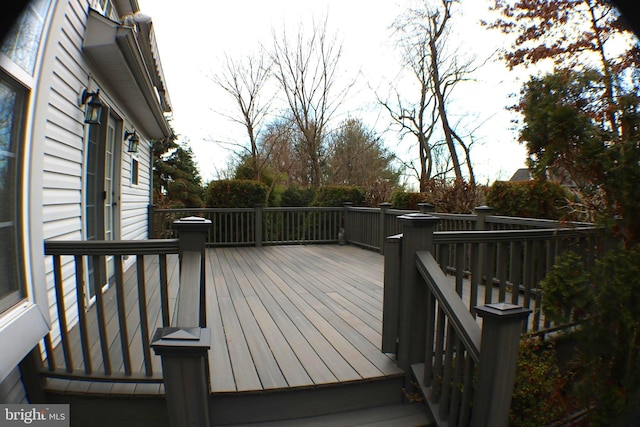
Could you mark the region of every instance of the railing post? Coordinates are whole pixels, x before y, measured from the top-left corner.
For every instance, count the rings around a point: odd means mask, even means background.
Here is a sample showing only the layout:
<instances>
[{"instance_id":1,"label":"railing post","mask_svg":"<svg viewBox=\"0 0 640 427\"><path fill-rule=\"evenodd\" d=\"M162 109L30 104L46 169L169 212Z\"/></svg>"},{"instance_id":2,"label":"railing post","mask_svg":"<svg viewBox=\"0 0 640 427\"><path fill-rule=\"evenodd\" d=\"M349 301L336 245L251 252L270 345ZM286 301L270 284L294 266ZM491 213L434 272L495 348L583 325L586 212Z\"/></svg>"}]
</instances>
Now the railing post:
<instances>
[{"instance_id":1,"label":"railing post","mask_svg":"<svg viewBox=\"0 0 640 427\"><path fill-rule=\"evenodd\" d=\"M531 311L515 305L504 303L496 303L475 308L478 316L483 317L483 323L477 385L473 407L472 426L477 427L487 426L504 427L508 425L510 408L516 369L516 365L522 328L522 321L526 321Z\"/></svg>"},{"instance_id":2,"label":"railing post","mask_svg":"<svg viewBox=\"0 0 640 427\"><path fill-rule=\"evenodd\" d=\"M436 212L435 211L435 207L433 204L427 203L418 203L418 206L420 213L426 213L424 214Z\"/></svg>"},{"instance_id":3,"label":"railing post","mask_svg":"<svg viewBox=\"0 0 640 427\"><path fill-rule=\"evenodd\" d=\"M192 426L197 427L207 427L211 425L209 411L209 396L210 392L209 381L208 358L207 353L210 346L211 334L208 328L172 328L157 328L151 343L154 352L162 358L163 379L170 427Z\"/></svg>"},{"instance_id":4,"label":"railing post","mask_svg":"<svg viewBox=\"0 0 640 427\"><path fill-rule=\"evenodd\" d=\"M262 233L263 231L263 204L256 204L254 207L255 211L254 222L255 222L254 226L255 246L258 247L262 247L263 239Z\"/></svg>"},{"instance_id":5,"label":"railing post","mask_svg":"<svg viewBox=\"0 0 640 427\"><path fill-rule=\"evenodd\" d=\"M388 232L386 224L387 224L386 218L387 210L393 205L388 202L383 202L379 204L380 212L380 227L379 225L380 234L379 238L380 246L379 250L380 254L384 254L384 248L386 239L388 236Z\"/></svg>"},{"instance_id":6,"label":"railing post","mask_svg":"<svg viewBox=\"0 0 640 427\"><path fill-rule=\"evenodd\" d=\"M494 209L488 206L479 206L474 209L477 218L476 223L476 231L486 231L487 227L486 218L493 214Z\"/></svg>"},{"instance_id":7,"label":"railing post","mask_svg":"<svg viewBox=\"0 0 640 427\"><path fill-rule=\"evenodd\" d=\"M352 231L349 228L348 216L350 208L354 206L352 202L343 202L343 211L342 226L344 230L344 235L346 243L347 242L349 242L349 233Z\"/></svg>"},{"instance_id":8,"label":"railing post","mask_svg":"<svg viewBox=\"0 0 640 427\"><path fill-rule=\"evenodd\" d=\"M174 228L178 231L180 260L180 286L178 296L178 302L172 325L181 327L206 326L205 285L205 252L206 234L212 223L207 219L199 217L186 217L173 222ZM199 307L198 314L193 308Z\"/></svg>"},{"instance_id":9,"label":"railing post","mask_svg":"<svg viewBox=\"0 0 640 427\"><path fill-rule=\"evenodd\" d=\"M477 265L471 267L472 276L471 279L471 287L478 286L483 283L485 287L485 298L489 297L491 294L493 283L493 276L489 266L487 265L488 257L487 251L488 247L488 243L480 243L478 247ZM488 225L485 219L493 213L493 208L486 206L479 206L474 209L476 216L476 231L488 231Z\"/></svg>"},{"instance_id":10,"label":"railing post","mask_svg":"<svg viewBox=\"0 0 640 427\"><path fill-rule=\"evenodd\" d=\"M384 241L384 277L383 300L382 344L382 353L397 353L399 314L399 304L401 272L401 258L402 234L387 237Z\"/></svg>"},{"instance_id":11,"label":"railing post","mask_svg":"<svg viewBox=\"0 0 640 427\"><path fill-rule=\"evenodd\" d=\"M191 426L203 427L211 425L209 413L209 395L210 391L208 361L207 353L211 342L210 330L206 328L205 257L205 245L207 231L211 225L211 220L198 217L187 217L174 222L174 226L179 234L180 272L180 284L176 311L172 320L172 327L158 328L150 344L156 355L161 356L169 423L170 427Z\"/></svg>"},{"instance_id":12,"label":"railing post","mask_svg":"<svg viewBox=\"0 0 640 427\"><path fill-rule=\"evenodd\" d=\"M426 286L418 283L419 274L416 267L416 252L423 250L433 251L433 231L440 219L431 215L419 213L412 213L398 217L403 227L403 239L402 239L400 296L398 334L398 345L397 358L398 366L409 373L411 365L415 363L420 363L424 361L426 334L426 324L427 314L424 309L426 298Z\"/></svg>"},{"instance_id":13,"label":"railing post","mask_svg":"<svg viewBox=\"0 0 640 427\"><path fill-rule=\"evenodd\" d=\"M154 239L157 237L155 231L155 205L153 204L149 204L148 207L148 239Z\"/></svg>"}]
</instances>

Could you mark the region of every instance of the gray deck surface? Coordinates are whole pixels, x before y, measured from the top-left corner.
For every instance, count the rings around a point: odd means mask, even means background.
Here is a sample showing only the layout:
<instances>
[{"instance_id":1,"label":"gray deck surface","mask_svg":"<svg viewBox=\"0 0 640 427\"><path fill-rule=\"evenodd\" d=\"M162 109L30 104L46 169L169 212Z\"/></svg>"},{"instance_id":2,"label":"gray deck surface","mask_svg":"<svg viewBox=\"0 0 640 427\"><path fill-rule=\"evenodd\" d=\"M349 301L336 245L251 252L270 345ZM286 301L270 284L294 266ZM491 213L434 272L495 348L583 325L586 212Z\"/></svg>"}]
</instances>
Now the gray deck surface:
<instances>
[{"instance_id":1,"label":"gray deck surface","mask_svg":"<svg viewBox=\"0 0 640 427\"><path fill-rule=\"evenodd\" d=\"M377 253L349 246L271 246L260 248L220 248L208 250L207 283L207 323L212 331L212 349L209 353L213 392L247 391L310 386L374 378L402 373L391 358L380 352L382 316L383 257Z\"/></svg>"}]
</instances>

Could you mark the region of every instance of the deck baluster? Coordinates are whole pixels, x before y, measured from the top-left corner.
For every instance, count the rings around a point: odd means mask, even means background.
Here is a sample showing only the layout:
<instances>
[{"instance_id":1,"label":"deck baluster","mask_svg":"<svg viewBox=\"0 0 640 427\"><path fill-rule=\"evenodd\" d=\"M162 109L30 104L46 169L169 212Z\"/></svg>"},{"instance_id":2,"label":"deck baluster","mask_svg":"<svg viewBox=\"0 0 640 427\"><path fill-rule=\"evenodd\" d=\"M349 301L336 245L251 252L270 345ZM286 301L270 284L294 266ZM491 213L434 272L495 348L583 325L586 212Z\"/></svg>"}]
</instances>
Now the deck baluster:
<instances>
[{"instance_id":1,"label":"deck baluster","mask_svg":"<svg viewBox=\"0 0 640 427\"><path fill-rule=\"evenodd\" d=\"M56 255L53 259L55 292L57 301L58 320L60 327L61 339L66 371L70 373L73 372L73 362L71 352L71 348L68 333L66 313L66 306L64 300L64 289L62 277L62 265L60 256Z\"/></svg>"},{"instance_id":2,"label":"deck baluster","mask_svg":"<svg viewBox=\"0 0 640 427\"><path fill-rule=\"evenodd\" d=\"M121 349L123 360L125 375L129 376L132 374L130 353L129 346L129 338L127 326L125 300L123 262L121 254L114 256L115 268L115 278L117 309L119 326L119 330Z\"/></svg>"},{"instance_id":3,"label":"deck baluster","mask_svg":"<svg viewBox=\"0 0 640 427\"><path fill-rule=\"evenodd\" d=\"M86 310L86 300L84 274L84 261L82 255L75 255L76 289L76 295L78 310L80 334L81 345L84 365L85 374L90 375L93 371L90 348Z\"/></svg>"},{"instance_id":4,"label":"deck baluster","mask_svg":"<svg viewBox=\"0 0 640 427\"><path fill-rule=\"evenodd\" d=\"M153 376L153 371L151 360L150 345L149 341L150 337L148 322L147 303L144 266L144 255L136 255L136 262L137 283L138 299L138 308L140 316L140 325L142 346L144 366L146 376Z\"/></svg>"}]
</instances>

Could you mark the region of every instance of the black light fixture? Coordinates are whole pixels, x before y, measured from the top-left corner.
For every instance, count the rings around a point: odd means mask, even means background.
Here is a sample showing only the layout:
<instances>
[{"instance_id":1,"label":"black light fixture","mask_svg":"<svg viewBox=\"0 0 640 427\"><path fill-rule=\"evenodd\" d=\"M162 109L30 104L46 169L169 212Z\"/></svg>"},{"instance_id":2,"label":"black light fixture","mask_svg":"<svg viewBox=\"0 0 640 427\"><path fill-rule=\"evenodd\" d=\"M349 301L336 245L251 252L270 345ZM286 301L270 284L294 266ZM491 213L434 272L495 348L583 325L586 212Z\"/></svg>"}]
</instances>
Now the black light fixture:
<instances>
[{"instance_id":1,"label":"black light fixture","mask_svg":"<svg viewBox=\"0 0 640 427\"><path fill-rule=\"evenodd\" d=\"M124 138L125 141L129 140L128 152L134 153L138 153L139 138L135 129L133 132L127 131L125 131Z\"/></svg>"},{"instance_id":2,"label":"black light fixture","mask_svg":"<svg viewBox=\"0 0 640 427\"><path fill-rule=\"evenodd\" d=\"M84 122L88 124L102 124L100 123L103 107L103 105L99 98L99 94L100 90L98 89L94 92L90 92L86 89L84 89L81 99L81 105L87 104L85 112L85 117Z\"/></svg>"}]
</instances>

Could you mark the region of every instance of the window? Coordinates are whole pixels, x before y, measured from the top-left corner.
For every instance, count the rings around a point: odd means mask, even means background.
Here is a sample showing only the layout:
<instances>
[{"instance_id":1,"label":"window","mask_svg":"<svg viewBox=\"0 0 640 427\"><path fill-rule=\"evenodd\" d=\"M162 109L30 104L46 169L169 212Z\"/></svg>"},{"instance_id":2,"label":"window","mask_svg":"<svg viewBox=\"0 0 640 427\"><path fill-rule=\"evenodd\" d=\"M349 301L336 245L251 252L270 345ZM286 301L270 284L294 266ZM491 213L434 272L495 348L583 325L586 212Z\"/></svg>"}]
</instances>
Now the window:
<instances>
[{"instance_id":1,"label":"window","mask_svg":"<svg viewBox=\"0 0 640 427\"><path fill-rule=\"evenodd\" d=\"M22 298L24 294L21 284L19 223L19 186L20 156L22 137L22 126L25 107L26 90L0 72L0 243L0 301L0 312L4 311Z\"/></svg>"},{"instance_id":2,"label":"window","mask_svg":"<svg viewBox=\"0 0 640 427\"><path fill-rule=\"evenodd\" d=\"M118 17L111 0L97 0L96 9L104 16L117 21Z\"/></svg>"},{"instance_id":3,"label":"window","mask_svg":"<svg viewBox=\"0 0 640 427\"><path fill-rule=\"evenodd\" d=\"M51 0L32 0L21 15L17 20L13 29L8 34L1 46L0 51L7 56L15 63L32 76L34 73L36 60L47 12L50 6Z\"/></svg>"},{"instance_id":4,"label":"window","mask_svg":"<svg viewBox=\"0 0 640 427\"><path fill-rule=\"evenodd\" d=\"M139 164L138 160L134 158L132 158L131 167L131 185L138 185Z\"/></svg>"}]
</instances>

